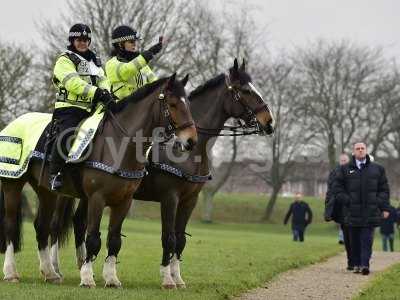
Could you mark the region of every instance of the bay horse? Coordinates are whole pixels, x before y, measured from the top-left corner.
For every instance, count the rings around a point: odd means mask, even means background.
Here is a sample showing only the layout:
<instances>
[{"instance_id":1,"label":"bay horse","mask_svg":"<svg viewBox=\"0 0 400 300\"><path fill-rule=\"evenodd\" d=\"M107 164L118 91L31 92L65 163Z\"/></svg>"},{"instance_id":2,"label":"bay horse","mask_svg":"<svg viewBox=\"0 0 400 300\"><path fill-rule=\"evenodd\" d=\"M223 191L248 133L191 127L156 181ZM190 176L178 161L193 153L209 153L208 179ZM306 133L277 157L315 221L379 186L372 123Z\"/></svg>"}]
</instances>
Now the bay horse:
<instances>
[{"instance_id":1,"label":"bay horse","mask_svg":"<svg viewBox=\"0 0 400 300\"><path fill-rule=\"evenodd\" d=\"M108 255L103 267L103 276L106 286L115 287L121 286L116 269L116 259L121 247L121 227L132 201L132 196L145 174L144 167L145 160L139 158L144 155L143 138L148 139L152 136L152 131L159 126L166 126L176 132L181 144L181 150L190 150L197 143L197 132L188 105L184 88L188 80L188 75L180 83L175 74L170 77L161 79L145 86L116 104L93 140L93 151L89 154L86 162L69 166L65 173L65 183L59 194L82 199L87 203L87 214L84 218L87 222L87 234L85 244L86 256L80 270L81 286L95 287L92 263L100 251L101 241L99 229L104 207L110 206L110 217L107 240ZM20 247L21 224L20 220L21 200L21 191L26 182L32 186L39 198L38 214L34 224L37 238L41 271L47 281L58 282L62 279L55 270L51 260L48 244L50 225L56 206L56 193L49 191L47 166L44 172L44 185L38 185L41 161L32 160L26 173L17 179L1 178L0 217L0 251L5 254L4 268L4 280L15 282L19 281L14 254ZM137 142L138 133L142 134L142 140ZM119 155L114 155L117 148ZM112 141L114 145L108 145Z\"/></svg>"},{"instance_id":2,"label":"bay horse","mask_svg":"<svg viewBox=\"0 0 400 300\"><path fill-rule=\"evenodd\" d=\"M208 154L215 142L215 137L219 135L224 128L225 122L230 118L236 118L244 120L248 124L257 127L257 132L263 134L272 134L274 130L274 121L272 112L269 107L253 84L250 76L246 71L245 60L239 68L236 58L234 64L230 69L228 74L223 73L208 81L203 85L194 90L189 97L190 109L196 124L198 135L198 142L185 159L181 159L180 154L175 153L177 159L173 160L165 147L157 148L153 146L151 161L147 167L148 173L141 182L133 197L140 200L160 202L161 206L162 236L161 236L163 252L160 270L163 288L183 288L187 286L180 275L180 262L186 243L185 231L188 221L197 202L200 191L204 185L210 178L210 165ZM83 251L85 247L84 240L86 230L85 219L87 208L87 202L81 200L78 206L73 219L78 266L85 256ZM56 219L61 220L62 210Z\"/></svg>"}]
</instances>

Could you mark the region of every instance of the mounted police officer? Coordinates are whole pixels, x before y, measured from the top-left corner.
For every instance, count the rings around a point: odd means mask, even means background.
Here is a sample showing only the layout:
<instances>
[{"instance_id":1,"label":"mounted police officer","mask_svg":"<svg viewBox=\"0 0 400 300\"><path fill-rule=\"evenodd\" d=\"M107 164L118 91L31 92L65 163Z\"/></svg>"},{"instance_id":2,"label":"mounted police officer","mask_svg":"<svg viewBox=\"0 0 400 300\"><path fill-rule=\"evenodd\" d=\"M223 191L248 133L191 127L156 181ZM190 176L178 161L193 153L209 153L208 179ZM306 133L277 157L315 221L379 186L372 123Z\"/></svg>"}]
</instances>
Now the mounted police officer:
<instances>
[{"instance_id":1,"label":"mounted police officer","mask_svg":"<svg viewBox=\"0 0 400 300\"><path fill-rule=\"evenodd\" d=\"M97 103L102 102L105 106L109 106L114 101L112 96L109 91L109 80L105 77L100 60L89 48L91 41L91 30L86 24L74 24L69 31L69 45L66 51L59 56L55 64L53 74L53 82L58 91L53 116L58 132L57 140L53 144L51 152L51 158L49 170L50 176L50 184L51 190L59 190L62 186L62 173L66 158L68 155L68 147L74 134L74 130L82 120L90 116L91 111L94 109Z\"/></svg>"},{"instance_id":2,"label":"mounted police officer","mask_svg":"<svg viewBox=\"0 0 400 300\"><path fill-rule=\"evenodd\" d=\"M112 33L112 41L113 49L111 54L112 58L107 62L105 68L107 76L111 84L111 90L119 100L124 98L130 95L138 89L146 84L157 80L156 76L153 72L148 64L154 56L162 50L162 37L160 37L159 42L146 51L140 53L138 50L138 42L140 38L136 31L131 27L123 25L115 28Z\"/></svg>"}]
</instances>

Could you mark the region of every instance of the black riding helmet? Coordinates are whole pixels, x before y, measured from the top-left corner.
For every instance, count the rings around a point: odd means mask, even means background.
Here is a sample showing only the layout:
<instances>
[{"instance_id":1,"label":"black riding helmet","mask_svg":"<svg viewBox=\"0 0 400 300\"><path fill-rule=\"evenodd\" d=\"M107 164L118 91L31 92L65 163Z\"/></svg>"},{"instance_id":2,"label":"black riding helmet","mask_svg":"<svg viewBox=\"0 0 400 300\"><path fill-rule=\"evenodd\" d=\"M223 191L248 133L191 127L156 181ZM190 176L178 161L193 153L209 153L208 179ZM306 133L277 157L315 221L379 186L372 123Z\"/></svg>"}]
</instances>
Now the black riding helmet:
<instances>
[{"instance_id":1,"label":"black riding helmet","mask_svg":"<svg viewBox=\"0 0 400 300\"><path fill-rule=\"evenodd\" d=\"M129 26L123 25L115 28L112 33L112 44L117 47L120 42L123 42L128 40L132 40L137 41L135 40L140 40L140 38L136 30L135 30Z\"/></svg>"},{"instance_id":2,"label":"black riding helmet","mask_svg":"<svg viewBox=\"0 0 400 300\"><path fill-rule=\"evenodd\" d=\"M74 39L77 38L85 38L89 40L90 43L91 41L91 30L88 25L82 24L83 23L79 23L72 26L69 31L69 37L68 39L71 44L73 44Z\"/></svg>"}]
</instances>

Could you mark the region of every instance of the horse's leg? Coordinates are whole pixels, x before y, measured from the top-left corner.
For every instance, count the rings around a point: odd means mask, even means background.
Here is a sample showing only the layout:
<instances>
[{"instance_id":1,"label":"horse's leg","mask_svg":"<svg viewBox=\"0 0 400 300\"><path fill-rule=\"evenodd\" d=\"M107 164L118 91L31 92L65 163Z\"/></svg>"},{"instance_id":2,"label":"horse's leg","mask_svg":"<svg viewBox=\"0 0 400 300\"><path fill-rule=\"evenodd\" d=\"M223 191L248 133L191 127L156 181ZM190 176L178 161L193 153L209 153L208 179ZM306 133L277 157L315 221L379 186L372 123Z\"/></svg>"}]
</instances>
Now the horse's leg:
<instances>
[{"instance_id":1,"label":"horse's leg","mask_svg":"<svg viewBox=\"0 0 400 300\"><path fill-rule=\"evenodd\" d=\"M161 202L161 208L162 230L162 238L161 236L163 251L162 262L160 268L160 274L162 278L162 288L168 289L172 289L176 288L176 284L171 276L170 261L172 257L175 252L176 243L175 230L175 219L178 200L178 196L174 193L168 193L163 198Z\"/></svg>"},{"instance_id":2,"label":"horse's leg","mask_svg":"<svg viewBox=\"0 0 400 300\"><path fill-rule=\"evenodd\" d=\"M85 238L87 227L87 216L88 200L85 198L80 199L79 203L74 215L73 220L74 234L75 238L76 256L76 263L79 270L80 270L85 261L86 257L86 251Z\"/></svg>"},{"instance_id":3,"label":"horse's leg","mask_svg":"<svg viewBox=\"0 0 400 300\"><path fill-rule=\"evenodd\" d=\"M59 252L59 247L65 244L68 238L69 229L72 219L72 213L74 205L74 198L67 197L63 196L58 196L56 202L55 212L53 215L51 223L51 235L50 233L51 247L50 254L51 258L51 262L53 266L56 273L63 277L60 271Z\"/></svg>"},{"instance_id":4,"label":"horse's leg","mask_svg":"<svg viewBox=\"0 0 400 300\"><path fill-rule=\"evenodd\" d=\"M87 253L85 261L81 268L80 273L81 281L80 286L87 287L95 287L96 285L94 279L93 268L92 263L97 256L101 248L100 228L100 224L103 212L105 205L105 200L103 196L100 192L95 192L88 200L88 227L87 225L88 233L86 239L86 253Z\"/></svg>"},{"instance_id":5,"label":"horse's leg","mask_svg":"<svg viewBox=\"0 0 400 300\"><path fill-rule=\"evenodd\" d=\"M110 207L110 218L107 241L108 255L105 261L103 268L103 278L105 281L105 287L121 287L121 283L117 277L116 264L117 257L119 252L121 248L121 232L122 224L127 214L132 201L130 197L125 201L124 201L118 205Z\"/></svg>"},{"instance_id":6,"label":"horse's leg","mask_svg":"<svg viewBox=\"0 0 400 300\"><path fill-rule=\"evenodd\" d=\"M19 275L16 268L15 256L14 253L20 251L21 241L22 213L21 196L21 192L25 182L23 181L2 179L2 185L0 199L0 252L5 254L5 258L3 268L4 280L10 282L19 282Z\"/></svg>"},{"instance_id":7,"label":"horse's leg","mask_svg":"<svg viewBox=\"0 0 400 300\"><path fill-rule=\"evenodd\" d=\"M49 239L51 228L51 223L52 217L54 213L56 205L56 200L57 196L49 191L43 188L32 185L37 194L39 199L39 203L38 212L36 218L34 222L34 226L36 231L36 237L38 245L38 255L40 263L39 269L43 276L46 282L60 283L62 280L61 276L55 271L50 255L49 243Z\"/></svg>"},{"instance_id":8,"label":"horse's leg","mask_svg":"<svg viewBox=\"0 0 400 300\"><path fill-rule=\"evenodd\" d=\"M175 283L178 288L185 288L186 284L181 277L180 270L180 262L182 254L186 244L186 238L185 231L187 223L197 202L197 196L186 201L186 199L182 199L177 208L176 221L175 231L176 237L176 250L174 255L171 261L171 275Z\"/></svg>"}]
</instances>

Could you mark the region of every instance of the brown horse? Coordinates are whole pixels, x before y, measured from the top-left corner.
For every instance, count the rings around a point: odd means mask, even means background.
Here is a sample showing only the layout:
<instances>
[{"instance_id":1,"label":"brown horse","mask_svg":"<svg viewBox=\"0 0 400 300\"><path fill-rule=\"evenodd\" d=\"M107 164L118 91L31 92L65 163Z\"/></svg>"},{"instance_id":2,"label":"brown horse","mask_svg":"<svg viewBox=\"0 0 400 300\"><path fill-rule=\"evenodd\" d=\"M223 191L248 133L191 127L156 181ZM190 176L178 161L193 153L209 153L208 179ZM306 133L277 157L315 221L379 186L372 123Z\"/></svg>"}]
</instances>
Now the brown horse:
<instances>
[{"instance_id":1,"label":"brown horse","mask_svg":"<svg viewBox=\"0 0 400 300\"><path fill-rule=\"evenodd\" d=\"M162 278L162 288L185 288L185 282L181 279L179 263L186 243L185 228L197 201L199 193L204 185L210 178L209 174L210 170L208 154L215 142L215 138L224 128L224 123L230 118L239 118L256 127L258 133L272 134L274 130L274 122L272 113L260 94L251 82L251 78L245 69L245 62L239 67L236 58L233 65L228 74L221 74L199 87L189 95L190 109L194 118L199 136L197 144L187 157L175 152L172 158L168 149L153 147L151 161L147 168L149 173L143 180L134 195L135 199L160 202L161 206L163 255L160 270ZM84 249L85 221L87 206L85 201L80 201L74 217L74 229L78 262L84 257L79 249Z\"/></svg>"},{"instance_id":2,"label":"brown horse","mask_svg":"<svg viewBox=\"0 0 400 300\"><path fill-rule=\"evenodd\" d=\"M94 140L93 149L84 163L69 166L66 172L65 184L60 192L64 195L84 199L88 206L87 222L86 253L85 262L80 271L82 286L95 287L92 266L92 262L100 251L101 243L99 227L105 205L110 207L110 219L107 240L108 255L103 267L103 276L106 286L120 286L116 271L116 258L121 247L121 226L131 204L133 194L139 185L144 175L144 153L143 140L148 145L153 130L157 127L165 125L176 132L183 148L189 150L197 143L197 134L187 102L184 87L188 79L187 75L182 82L176 81L175 74L168 78L161 79L144 87L117 104L107 118ZM18 179L1 178L2 184L2 196L0 200L0 249L5 255L4 270L5 280L17 282L19 278L13 252L20 250L20 208L21 190L28 181L38 195L39 201L38 215L35 221L40 262L40 270L48 281L60 281L60 275L55 272L50 256L48 245L50 230L50 222L55 210L57 195L49 191L49 186L38 186L41 161L31 161L28 171ZM48 178L47 167L43 177ZM136 141L139 137L138 133L142 134L141 141ZM119 155L114 155L117 148ZM109 145L111 140L114 145Z\"/></svg>"}]
</instances>

